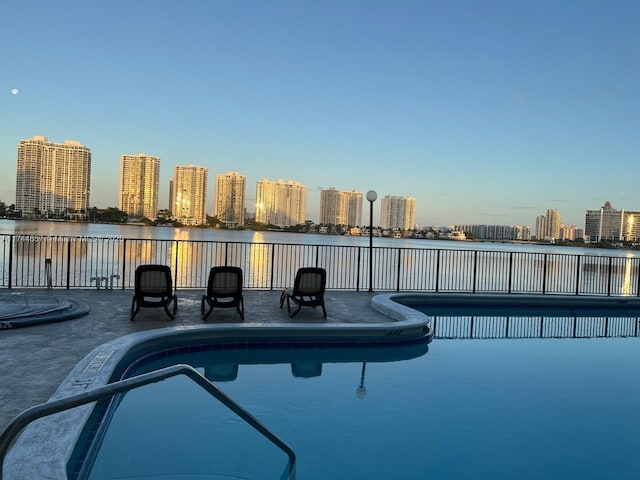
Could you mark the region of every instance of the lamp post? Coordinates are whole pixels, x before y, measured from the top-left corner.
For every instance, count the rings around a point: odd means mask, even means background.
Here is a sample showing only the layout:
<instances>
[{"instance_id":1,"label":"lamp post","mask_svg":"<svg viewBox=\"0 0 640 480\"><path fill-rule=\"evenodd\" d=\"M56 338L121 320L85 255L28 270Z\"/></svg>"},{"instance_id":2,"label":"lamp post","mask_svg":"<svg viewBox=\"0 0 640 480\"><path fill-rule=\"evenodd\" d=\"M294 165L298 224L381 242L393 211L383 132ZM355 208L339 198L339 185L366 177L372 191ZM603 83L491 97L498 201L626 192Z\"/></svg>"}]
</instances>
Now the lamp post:
<instances>
[{"instance_id":1,"label":"lamp post","mask_svg":"<svg viewBox=\"0 0 640 480\"><path fill-rule=\"evenodd\" d=\"M364 398L367 392L366 388L364 384L365 380L366 364L366 362L363 362L362 367L360 383L356 390L356 396L360 399Z\"/></svg>"},{"instance_id":2,"label":"lamp post","mask_svg":"<svg viewBox=\"0 0 640 480\"><path fill-rule=\"evenodd\" d=\"M368 291L373 292L372 284L373 272L372 258L373 236L373 204L377 198L377 193L373 190L371 190L366 193L366 198L370 204L370 210L369 233L369 287Z\"/></svg>"}]
</instances>

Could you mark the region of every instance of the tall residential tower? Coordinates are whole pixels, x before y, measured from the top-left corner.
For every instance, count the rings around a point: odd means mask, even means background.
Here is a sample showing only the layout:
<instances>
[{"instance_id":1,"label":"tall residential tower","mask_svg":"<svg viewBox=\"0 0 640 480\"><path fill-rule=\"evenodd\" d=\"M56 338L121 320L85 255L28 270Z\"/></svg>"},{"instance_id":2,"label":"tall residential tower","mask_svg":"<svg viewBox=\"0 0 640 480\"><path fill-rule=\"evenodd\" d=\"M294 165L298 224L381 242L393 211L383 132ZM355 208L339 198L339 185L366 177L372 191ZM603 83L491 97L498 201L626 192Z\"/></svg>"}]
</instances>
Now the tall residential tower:
<instances>
[{"instance_id":1,"label":"tall residential tower","mask_svg":"<svg viewBox=\"0 0 640 480\"><path fill-rule=\"evenodd\" d=\"M320 192L320 212L319 223L326 225L341 225L354 227L361 225L363 196L361 192L353 191L339 191L332 187Z\"/></svg>"},{"instance_id":2,"label":"tall residential tower","mask_svg":"<svg viewBox=\"0 0 640 480\"><path fill-rule=\"evenodd\" d=\"M127 213L130 218L140 219L144 217L151 219L156 219L158 210L159 172L160 158L139 153L135 155L122 155L121 160L119 202L119 209Z\"/></svg>"},{"instance_id":3,"label":"tall residential tower","mask_svg":"<svg viewBox=\"0 0 640 480\"><path fill-rule=\"evenodd\" d=\"M244 220L245 214L244 210L245 194L245 177L235 172L227 172L229 173L216 175L216 185L214 215L219 220L228 226L233 227L240 227L244 225Z\"/></svg>"},{"instance_id":4,"label":"tall residential tower","mask_svg":"<svg viewBox=\"0 0 640 480\"><path fill-rule=\"evenodd\" d=\"M266 177L262 180L257 182L256 195L256 221L261 223L270 224L282 227L298 225L305 223L306 209L306 200L307 188L299 183L290 180L286 182L279 178L276 182L270 182Z\"/></svg>"},{"instance_id":5,"label":"tall residential tower","mask_svg":"<svg viewBox=\"0 0 640 480\"><path fill-rule=\"evenodd\" d=\"M51 143L44 136L35 136L30 139L20 141L18 147L16 185L16 210L21 211L24 218L39 218L43 216L54 216L86 220L90 203L91 157L90 149L76 141L67 140L62 144Z\"/></svg>"},{"instance_id":6,"label":"tall residential tower","mask_svg":"<svg viewBox=\"0 0 640 480\"><path fill-rule=\"evenodd\" d=\"M381 228L386 229L413 230L415 225L415 199L412 197L406 197L386 195L382 200L381 205L381 220L380 224Z\"/></svg>"},{"instance_id":7,"label":"tall residential tower","mask_svg":"<svg viewBox=\"0 0 640 480\"><path fill-rule=\"evenodd\" d=\"M637 241L640 237L640 212L614 209L608 200L599 210L587 210L585 218L585 235L590 242L611 241Z\"/></svg>"},{"instance_id":8,"label":"tall residential tower","mask_svg":"<svg viewBox=\"0 0 640 480\"><path fill-rule=\"evenodd\" d=\"M207 168L190 165L185 166L175 166L173 179L170 184L170 200L169 209L176 220L185 225L200 225L206 223L206 201L208 172Z\"/></svg>"},{"instance_id":9,"label":"tall residential tower","mask_svg":"<svg viewBox=\"0 0 640 480\"><path fill-rule=\"evenodd\" d=\"M536 217L536 239L541 240L560 239L561 223L560 214L557 209L547 209L546 214Z\"/></svg>"}]
</instances>

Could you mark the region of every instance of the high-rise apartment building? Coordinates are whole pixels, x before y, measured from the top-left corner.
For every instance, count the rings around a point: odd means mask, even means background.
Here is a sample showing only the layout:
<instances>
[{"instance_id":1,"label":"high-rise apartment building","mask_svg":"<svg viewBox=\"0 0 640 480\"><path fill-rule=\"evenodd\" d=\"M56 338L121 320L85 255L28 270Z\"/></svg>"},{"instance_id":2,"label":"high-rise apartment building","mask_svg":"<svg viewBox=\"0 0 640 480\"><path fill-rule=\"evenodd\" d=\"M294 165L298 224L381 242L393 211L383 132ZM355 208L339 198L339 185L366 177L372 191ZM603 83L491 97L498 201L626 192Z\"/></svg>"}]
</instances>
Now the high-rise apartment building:
<instances>
[{"instance_id":1,"label":"high-rise apartment building","mask_svg":"<svg viewBox=\"0 0 640 480\"><path fill-rule=\"evenodd\" d=\"M547 209L546 214L547 221L546 222L546 236L556 239L560 239L560 232L561 224L559 211L556 209Z\"/></svg>"},{"instance_id":2,"label":"high-rise apartment building","mask_svg":"<svg viewBox=\"0 0 640 480\"><path fill-rule=\"evenodd\" d=\"M169 209L176 220L185 225L198 225L206 223L206 203L208 172L207 168L191 165L185 166L175 166L173 179L170 184L170 200Z\"/></svg>"},{"instance_id":3,"label":"high-rise apartment building","mask_svg":"<svg viewBox=\"0 0 640 480\"><path fill-rule=\"evenodd\" d=\"M245 211L244 213L245 191L245 177L235 172L227 172L229 173L216 175L216 185L214 215L222 222L231 227L240 227L244 225Z\"/></svg>"},{"instance_id":4,"label":"high-rise apartment building","mask_svg":"<svg viewBox=\"0 0 640 480\"><path fill-rule=\"evenodd\" d=\"M353 191L341 191L337 190L333 187L320 191L320 212L319 223L326 225L331 225L360 226L362 217L362 206L363 196L361 192Z\"/></svg>"},{"instance_id":5,"label":"high-rise apartment building","mask_svg":"<svg viewBox=\"0 0 640 480\"><path fill-rule=\"evenodd\" d=\"M531 240L531 226L525 226L491 225L481 224L478 225L455 225L454 230L464 232L467 237L474 237L483 240Z\"/></svg>"},{"instance_id":6,"label":"high-rise apartment building","mask_svg":"<svg viewBox=\"0 0 640 480\"><path fill-rule=\"evenodd\" d=\"M354 227L362 225L362 212L363 196L362 192L353 190L351 191L344 191L343 193L346 198L346 207L347 211L346 216L346 225Z\"/></svg>"},{"instance_id":7,"label":"high-rise apartment building","mask_svg":"<svg viewBox=\"0 0 640 480\"><path fill-rule=\"evenodd\" d=\"M382 200L381 205L381 219L380 226L384 229L391 229L410 230L414 229L415 221L415 199L412 197L406 197L386 195Z\"/></svg>"},{"instance_id":8,"label":"high-rise apartment building","mask_svg":"<svg viewBox=\"0 0 640 480\"><path fill-rule=\"evenodd\" d=\"M121 161L120 176L119 209L127 213L130 218L140 219L144 217L151 219L156 219L158 210L159 174L160 158L142 153L133 155L121 155Z\"/></svg>"},{"instance_id":9,"label":"high-rise apartment building","mask_svg":"<svg viewBox=\"0 0 640 480\"><path fill-rule=\"evenodd\" d=\"M272 182L265 178L257 182L256 195L256 221L261 223L270 224L282 227L298 225L305 223L306 209L307 188L299 183L290 180L286 182L282 179Z\"/></svg>"},{"instance_id":10,"label":"high-rise apartment building","mask_svg":"<svg viewBox=\"0 0 640 480\"><path fill-rule=\"evenodd\" d=\"M559 239L560 237L561 224L559 211L556 209L547 209L546 214L536 217L536 240L553 239Z\"/></svg>"},{"instance_id":11,"label":"high-rise apartment building","mask_svg":"<svg viewBox=\"0 0 640 480\"><path fill-rule=\"evenodd\" d=\"M16 185L16 210L21 211L24 218L38 218L44 216L60 216L77 219L86 219L90 203L91 157L90 149L76 141L67 140L62 144L51 143L44 136L35 136L30 139L20 141L18 145Z\"/></svg>"},{"instance_id":12,"label":"high-rise apartment building","mask_svg":"<svg viewBox=\"0 0 640 480\"><path fill-rule=\"evenodd\" d=\"M560 229L560 233L559 238L561 241L565 240L572 241L579 240L583 240L584 233L583 229L580 228L576 225L562 225Z\"/></svg>"},{"instance_id":13,"label":"high-rise apartment building","mask_svg":"<svg viewBox=\"0 0 640 480\"><path fill-rule=\"evenodd\" d=\"M585 220L585 236L590 242L611 241L634 241L640 238L639 232L640 212L620 210L614 209L608 201L598 210L587 210Z\"/></svg>"},{"instance_id":14,"label":"high-rise apartment building","mask_svg":"<svg viewBox=\"0 0 640 480\"><path fill-rule=\"evenodd\" d=\"M546 216L542 215L540 215L536 217L536 238L537 240L541 240L545 239L547 230L547 220Z\"/></svg>"}]
</instances>

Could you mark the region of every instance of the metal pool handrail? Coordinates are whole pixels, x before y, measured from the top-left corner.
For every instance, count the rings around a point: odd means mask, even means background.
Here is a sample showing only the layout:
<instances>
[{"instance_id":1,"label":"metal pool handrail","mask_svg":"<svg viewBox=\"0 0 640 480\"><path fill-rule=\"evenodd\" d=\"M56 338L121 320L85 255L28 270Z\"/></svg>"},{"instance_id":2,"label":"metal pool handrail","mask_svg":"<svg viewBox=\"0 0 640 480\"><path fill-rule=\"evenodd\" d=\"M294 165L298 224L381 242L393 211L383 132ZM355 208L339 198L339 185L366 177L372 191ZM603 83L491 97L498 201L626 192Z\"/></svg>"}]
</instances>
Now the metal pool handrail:
<instances>
[{"instance_id":1,"label":"metal pool handrail","mask_svg":"<svg viewBox=\"0 0 640 480\"><path fill-rule=\"evenodd\" d=\"M149 384L158 382L174 376L183 374L190 378L214 397L287 454L289 459L287 476L287 468L281 477L295 480L296 457L293 449L271 431L256 418L207 379L191 366L183 364L177 364L106 385L87 392L67 397L31 407L14 418L0 435L0 480L3 476L2 471L4 459L9 447L17 436L28 424L37 419L106 398Z\"/></svg>"}]
</instances>

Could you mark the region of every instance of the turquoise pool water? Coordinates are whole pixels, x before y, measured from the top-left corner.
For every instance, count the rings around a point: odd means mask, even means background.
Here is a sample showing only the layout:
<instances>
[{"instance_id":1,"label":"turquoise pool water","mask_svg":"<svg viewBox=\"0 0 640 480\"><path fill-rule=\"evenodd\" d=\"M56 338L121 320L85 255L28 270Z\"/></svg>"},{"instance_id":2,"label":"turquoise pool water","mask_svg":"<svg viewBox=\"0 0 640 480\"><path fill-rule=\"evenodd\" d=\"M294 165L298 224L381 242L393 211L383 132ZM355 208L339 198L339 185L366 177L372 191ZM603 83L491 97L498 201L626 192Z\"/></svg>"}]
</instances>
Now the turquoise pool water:
<instances>
[{"instance_id":1,"label":"turquoise pool water","mask_svg":"<svg viewBox=\"0 0 640 480\"><path fill-rule=\"evenodd\" d=\"M336 357L322 362L323 351L270 350L267 361L259 351L202 353L156 360L143 368L150 369L165 363L190 362L200 368L203 373L233 380L217 381L218 385L290 445L297 454L297 479L520 479L628 479L640 477L637 453L640 448L640 386L635 379L640 358L638 338L594 338L586 339L548 339L434 340L426 349L394 358L393 349L384 351L356 349L343 351L343 362ZM88 479L280 478L286 464L286 456L183 377L177 377L127 394L117 405ZM281 360L294 358L298 369Z\"/></svg>"}]
</instances>

